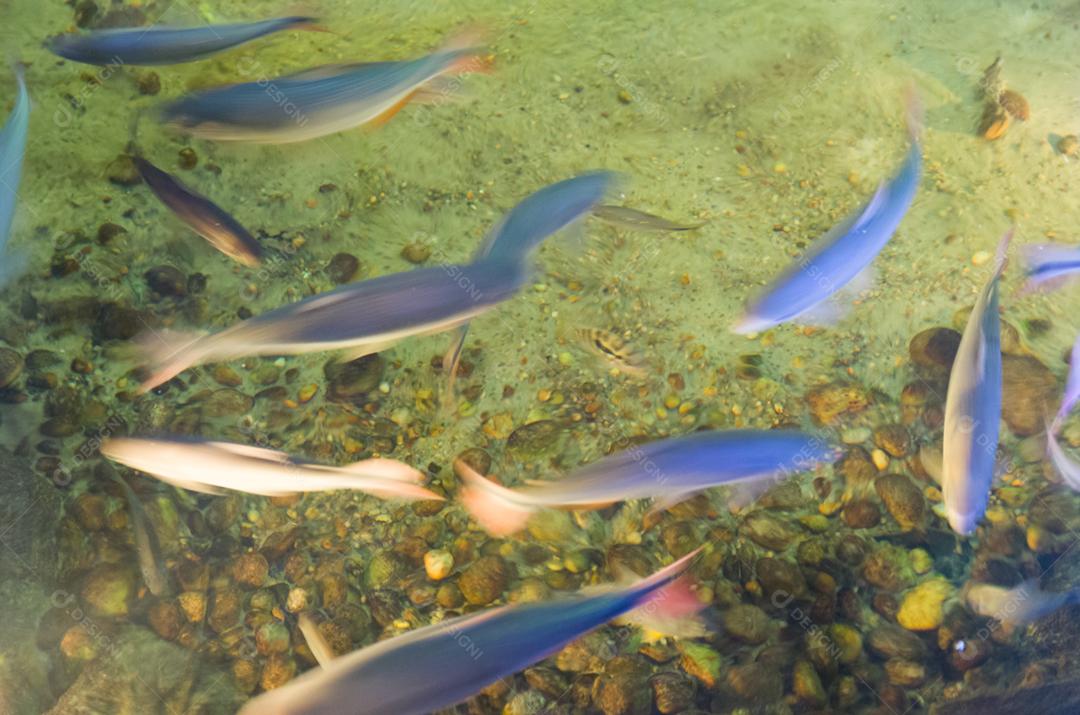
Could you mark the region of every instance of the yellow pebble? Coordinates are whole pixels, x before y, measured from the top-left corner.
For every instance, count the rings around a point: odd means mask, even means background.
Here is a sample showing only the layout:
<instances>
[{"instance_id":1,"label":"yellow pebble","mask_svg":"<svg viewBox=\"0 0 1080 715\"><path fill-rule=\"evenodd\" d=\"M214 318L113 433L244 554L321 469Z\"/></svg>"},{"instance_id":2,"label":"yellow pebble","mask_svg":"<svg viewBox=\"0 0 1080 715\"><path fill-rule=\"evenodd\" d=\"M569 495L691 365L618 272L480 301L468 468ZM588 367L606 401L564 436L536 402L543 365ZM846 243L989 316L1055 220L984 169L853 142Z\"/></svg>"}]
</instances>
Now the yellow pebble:
<instances>
[{"instance_id":1,"label":"yellow pebble","mask_svg":"<svg viewBox=\"0 0 1080 715\"><path fill-rule=\"evenodd\" d=\"M669 409L673 409L678 407L680 401L677 395L669 394L664 401L664 406Z\"/></svg>"},{"instance_id":2,"label":"yellow pebble","mask_svg":"<svg viewBox=\"0 0 1080 715\"><path fill-rule=\"evenodd\" d=\"M546 389L540 389L537 394L538 400L542 402L546 402L550 399L552 394L550 390Z\"/></svg>"},{"instance_id":3,"label":"yellow pebble","mask_svg":"<svg viewBox=\"0 0 1080 715\"><path fill-rule=\"evenodd\" d=\"M876 468L880 471L884 471L888 467L889 463L888 457L884 451L880 449L874 449L871 454L872 460Z\"/></svg>"},{"instance_id":4,"label":"yellow pebble","mask_svg":"<svg viewBox=\"0 0 1080 715\"><path fill-rule=\"evenodd\" d=\"M712 386L708 386L703 389L703 395L706 397L715 397L718 393L717 387Z\"/></svg>"},{"instance_id":5,"label":"yellow pebble","mask_svg":"<svg viewBox=\"0 0 1080 715\"><path fill-rule=\"evenodd\" d=\"M300 403L305 403L311 400L318 390L318 384L312 383L301 388L298 397Z\"/></svg>"},{"instance_id":6,"label":"yellow pebble","mask_svg":"<svg viewBox=\"0 0 1080 715\"><path fill-rule=\"evenodd\" d=\"M933 486L927 486L924 491L924 493L927 499L932 502L941 502L943 498L941 491L937 488Z\"/></svg>"},{"instance_id":7,"label":"yellow pebble","mask_svg":"<svg viewBox=\"0 0 1080 715\"><path fill-rule=\"evenodd\" d=\"M818 506L819 513L825 516L830 516L836 513L842 506L841 502L826 501L828 502L823 502Z\"/></svg>"}]
</instances>

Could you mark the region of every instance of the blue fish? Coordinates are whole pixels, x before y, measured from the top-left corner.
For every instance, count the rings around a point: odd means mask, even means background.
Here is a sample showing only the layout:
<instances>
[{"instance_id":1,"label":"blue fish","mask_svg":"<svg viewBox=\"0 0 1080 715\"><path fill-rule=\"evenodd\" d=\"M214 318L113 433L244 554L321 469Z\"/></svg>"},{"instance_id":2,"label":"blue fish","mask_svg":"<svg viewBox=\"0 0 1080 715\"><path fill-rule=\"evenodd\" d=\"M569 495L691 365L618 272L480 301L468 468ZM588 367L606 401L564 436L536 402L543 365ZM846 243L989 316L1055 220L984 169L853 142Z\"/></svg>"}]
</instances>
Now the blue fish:
<instances>
[{"instance_id":1,"label":"blue fish","mask_svg":"<svg viewBox=\"0 0 1080 715\"><path fill-rule=\"evenodd\" d=\"M175 64L195 61L273 33L291 29L316 29L314 17L291 16L262 21L183 28L160 26L110 29L81 34L58 35L46 41L47 48L55 54L70 60L91 65L123 65L146 66Z\"/></svg>"},{"instance_id":2,"label":"blue fish","mask_svg":"<svg viewBox=\"0 0 1080 715\"><path fill-rule=\"evenodd\" d=\"M836 449L808 433L778 430L733 430L701 432L633 447L593 463L552 482L535 482L519 489L508 489L484 478L460 460L455 466L464 483L461 501L474 518L492 534L502 536L521 530L531 515L540 508L581 509L632 499L656 498L658 508L667 508L708 488L736 485L741 497L754 496L778 478L785 478L836 458Z\"/></svg>"},{"instance_id":3,"label":"blue fish","mask_svg":"<svg viewBox=\"0 0 1080 715\"><path fill-rule=\"evenodd\" d=\"M1012 230L1000 240L995 271L982 289L966 325L951 370L946 397L944 420L942 462L942 493L947 519L952 529L962 535L972 534L986 510L994 473L1000 426L1002 394L1002 365L998 306L999 280L1006 263L1006 254L1012 235Z\"/></svg>"},{"instance_id":4,"label":"blue fish","mask_svg":"<svg viewBox=\"0 0 1080 715\"><path fill-rule=\"evenodd\" d=\"M1039 289L1052 289L1067 281L1080 276L1080 246L1074 245L1048 243L1024 246L1021 250L1026 262L1026 273L1028 280L1023 289L1024 294Z\"/></svg>"},{"instance_id":5,"label":"blue fish","mask_svg":"<svg viewBox=\"0 0 1080 715\"><path fill-rule=\"evenodd\" d=\"M18 92L14 106L0 134L0 262L0 286L4 285L18 271L6 249L14 218L26 144L31 104L21 67L16 69Z\"/></svg>"},{"instance_id":6,"label":"blue fish","mask_svg":"<svg viewBox=\"0 0 1080 715\"><path fill-rule=\"evenodd\" d=\"M566 645L602 625L625 614L663 620L691 617L703 607L682 577L699 553L695 551L656 573L629 586L540 603L514 604L459 617L384 640L328 662L324 667L313 669L283 686L255 697L242 707L239 715L335 715L346 712L353 715L425 715L468 699L490 684L520 671L562 649Z\"/></svg>"},{"instance_id":7,"label":"blue fish","mask_svg":"<svg viewBox=\"0 0 1080 715\"><path fill-rule=\"evenodd\" d=\"M177 130L211 140L280 144L303 141L364 125L377 126L386 122L412 100L432 100L439 93L435 89L446 74L480 70L473 47L451 47L426 56L408 61L365 63L326 66L274 79L266 79L197 92L165 106L162 112L162 120Z\"/></svg>"},{"instance_id":8,"label":"blue fish","mask_svg":"<svg viewBox=\"0 0 1080 715\"><path fill-rule=\"evenodd\" d=\"M142 385L144 391L164 382L190 367L208 362L229 360L251 355L291 355L343 349L351 359L379 351L409 336L442 332L489 310L516 294L526 282L529 274L521 265L499 261L480 261L472 264L437 266L387 275L342 286L251 318L217 333L150 332L140 340L147 357L154 366L152 374Z\"/></svg>"},{"instance_id":9,"label":"blue fish","mask_svg":"<svg viewBox=\"0 0 1080 715\"><path fill-rule=\"evenodd\" d=\"M732 331L741 334L758 332L783 323L801 319L808 322L834 322L837 317L826 302L842 289L850 284L867 269L892 236L911 205L919 184L921 173L921 147L917 137L918 129L917 111L913 99L909 105L909 128L911 143L906 159L895 177L883 184L864 207L819 239L813 247L765 290L763 294L749 304L744 316Z\"/></svg>"},{"instance_id":10,"label":"blue fish","mask_svg":"<svg viewBox=\"0 0 1080 715\"><path fill-rule=\"evenodd\" d=\"M550 185L537 191L519 203L488 233L477 252L475 259L493 258L526 264L532 253L545 238L583 217L609 192L615 180L613 172L598 171L588 173ZM453 393L454 380L470 324L466 323L459 327L453 341L443 359L443 370L449 376L444 396L448 403Z\"/></svg>"}]
</instances>

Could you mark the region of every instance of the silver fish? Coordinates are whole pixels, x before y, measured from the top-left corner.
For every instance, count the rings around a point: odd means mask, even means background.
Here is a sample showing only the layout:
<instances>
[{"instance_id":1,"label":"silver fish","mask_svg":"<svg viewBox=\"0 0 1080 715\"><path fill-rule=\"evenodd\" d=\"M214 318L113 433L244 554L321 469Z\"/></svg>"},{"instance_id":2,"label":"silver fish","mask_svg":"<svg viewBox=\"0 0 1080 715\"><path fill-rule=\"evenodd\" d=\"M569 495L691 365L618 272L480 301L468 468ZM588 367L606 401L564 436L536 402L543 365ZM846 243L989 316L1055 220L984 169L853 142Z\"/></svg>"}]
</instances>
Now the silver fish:
<instances>
[{"instance_id":1,"label":"silver fish","mask_svg":"<svg viewBox=\"0 0 1080 715\"><path fill-rule=\"evenodd\" d=\"M1054 612L1067 605L1080 603L1080 588L1058 593L1043 591L1040 586L1038 578L1026 580L1012 589L985 583L969 583L965 589L964 598L973 612L981 616L993 618L1003 624L1014 627L1023 626L1034 622Z\"/></svg>"},{"instance_id":2,"label":"silver fish","mask_svg":"<svg viewBox=\"0 0 1080 715\"><path fill-rule=\"evenodd\" d=\"M661 217L631 208L607 205L600 205L592 208L592 215L608 224L625 229L637 231L661 231L678 232L695 230L704 226L704 222L693 224L680 224Z\"/></svg>"},{"instance_id":3,"label":"silver fish","mask_svg":"<svg viewBox=\"0 0 1080 715\"><path fill-rule=\"evenodd\" d=\"M169 595L172 590L168 572L165 565L157 535L150 523L138 497L124 478L116 474L115 479L122 487L128 504L135 540L136 549L140 571L148 588L153 595L161 597Z\"/></svg>"}]
</instances>

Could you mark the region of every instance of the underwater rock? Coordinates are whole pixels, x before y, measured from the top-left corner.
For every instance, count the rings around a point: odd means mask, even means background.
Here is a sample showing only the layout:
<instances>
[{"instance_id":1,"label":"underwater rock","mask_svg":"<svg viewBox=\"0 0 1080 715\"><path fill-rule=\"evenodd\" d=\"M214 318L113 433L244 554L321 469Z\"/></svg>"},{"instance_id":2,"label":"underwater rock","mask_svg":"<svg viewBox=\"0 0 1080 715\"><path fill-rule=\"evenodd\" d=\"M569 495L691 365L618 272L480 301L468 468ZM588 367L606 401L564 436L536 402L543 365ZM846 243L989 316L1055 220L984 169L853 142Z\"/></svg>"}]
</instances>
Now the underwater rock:
<instances>
[{"instance_id":1,"label":"underwater rock","mask_svg":"<svg viewBox=\"0 0 1080 715\"><path fill-rule=\"evenodd\" d=\"M141 183L142 178L131 156L124 154L119 154L106 168L105 173L108 180L116 185L128 187Z\"/></svg>"},{"instance_id":2,"label":"underwater rock","mask_svg":"<svg viewBox=\"0 0 1080 715\"><path fill-rule=\"evenodd\" d=\"M360 264L359 260L354 255L343 252L339 252L333 256L328 263L326 268L327 274L331 281L338 285L344 284L350 282L356 275L359 270Z\"/></svg>"},{"instance_id":3,"label":"underwater rock","mask_svg":"<svg viewBox=\"0 0 1080 715\"><path fill-rule=\"evenodd\" d=\"M760 508L781 511L788 511L801 508L807 504L807 498L803 495L801 487L795 480L784 482L769 490L757 500L757 504Z\"/></svg>"},{"instance_id":4,"label":"underwater rock","mask_svg":"<svg viewBox=\"0 0 1080 715\"><path fill-rule=\"evenodd\" d=\"M607 663L603 673L593 681L592 698L594 706L605 715L650 715L652 701L648 681L650 670L640 659L634 656L616 656Z\"/></svg>"},{"instance_id":5,"label":"underwater rock","mask_svg":"<svg viewBox=\"0 0 1080 715\"><path fill-rule=\"evenodd\" d=\"M386 365L385 359L378 354L372 354L347 362L343 362L333 359L324 365L324 376L328 382L327 399L336 402L350 402L360 399L377 388L381 381Z\"/></svg>"},{"instance_id":6,"label":"underwater rock","mask_svg":"<svg viewBox=\"0 0 1080 715\"><path fill-rule=\"evenodd\" d=\"M818 424L826 426L835 424L840 417L856 414L864 410L870 405L869 395L861 386L848 382L835 382L812 389L805 398L814 419Z\"/></svg>"},{"instance_id":7,"label":"underwater rock","mask_svg":"<svg viewBox=\"0 0 1080 715\"><path fill-rule=\"evenodd\" d=\"M775 551L783 551L795 542L800 535L799 531L789 525L783 520L763 511L755 511L747 516L743 521L741 531L743 536L762 547Z\"/></svg>"},{"instance_id":8,"label":"underwater rock","mask_svg":"<svg viewBox=\"0 0 1080 715\"><path fill-rule=\"evenodd\" d=\"M837 622L829 627L829 635L836 650L836 658L841 664L851 665L858 661L862 654L863 642L861 633L852 626Z\"/></svg>"},{"instance_id":9,"label":"underwater rock","mask_svg":"<svg viewBox=\"0 0 1080 715\"><path fill-rule=\"evenodd\" d=\"M922 492L908 477L898 474L884 474L875 481L875 488L890 515L895 519L902 529L910 529L922 523L925 512L925 500Z\"/></svg>"},{"instance_id":10,"label":"underwater rock","mask_svg":"<svg viewBox=\"0 0 1080 715\"><path fill-rule=\"evenodd\" d=\"M738 604L726 610L723 616L723 626L726 634L737 640L753 645L762 644L769 636L772 622L768 615L760 607L750 604Z\"/></svg>"},{"instance_id":11,"label":"underwater rock","mask_svg":"<svg viewBox=\"0 0 1080 715\"><path fill-rule=\"evenodd\" d=\"M417 265L424 263L429 259L432 253L431 247L426 244L419 242L413 242L408 244L402 249L401 256L410 263Z\"/></svg>"},{"instance_id":12,"label":"underwater rock","mask_svg":"<svg viewBox=\"0 0 1080 715\"><path fill-rule=\"evenodd\" d=\"M857 499L850 502L843 508L842 517L847 526L854 529L871 528L878 525L882 516L879 507L873 502L867 499Z\"/></svg>"},{"instance_id":13,"label":"underwater rock","mask_svg":"<svg viewBox=\"0 0 1080 715\"><path fill-rule=\"evenodd\" d=\"M553 420L540 420L520 426L512 432L507 439L506 447L514 456L520 459L537 459L555 452L566 436L566 432L563 425Z\"/></svg>"},{"instance_id":14,"label":"underwater rock","mask_svg":"<svg viewBox=\"0 0 1080 715\"><path fill-rule=\"evenodd\" d=\"M778 668L771 667L759 662L732 666L725 676L725 684L739 697L756 703L769 703L777 701L782 697L784 688L783 677Z\"/></svg>"},{"instance_id":15,"label":"underwater rock","mask_svg":"<svg viewBox=\"0 0 1080 715\"><path fill-rule=\"evenodd\" d=\"M205 619L207 608L207 599L205 593L200 591L186 591L179 594L177 601L179 607L187 621L194 624L200 623Z\"/></svg>"},{"instance_id":16,"label":"underwater rock","mask_svg":"<svg viewBox=\"0 0 1080 715\"><path fill-rule=\"evenodd\" d=\"M695 692L693 681L678 672L665 672L653 676L650 681L656 710L663 715L671 715L684 712L693 706L694 702Z\"/></svg>"},{"instance_id":17,"label":"underwater rock","mask_svg":"<svg viewBox=\"0 0 1080 715\"><path fill-rule=\"evenodd\" d=\"M90 614L103 617L122 617L128 614L135 596L136 585L138 581L135 573L127 565L104 563L95 567L85 578L80 593L82 602Z\"/></svg>"},{"instance_id":18,"label":"underwater rock","mask_svg":"<svg viewBox=\"0 0 1080 715\"><path fill-rule=\"evenodd\" d=\"M430 580L437 581L444 579L452 572L454 563L453 556L447 550L437 549L426 552L423 557L426 574Z\"/></svg>"},{"instance_id":19,"label":"underwater rock","mask_svg":"<svg viewBox=\"0 0 1080 715\"><path fill-rule=\"evenodd\" d=\"M275 620L264 624L258 627L255 633L256 648L259 654L266 656L288 652L290 643L290 634L285 625Z\"/></svg>"},{"instance_id":20,"label":"underwater rock","mask_svg":"<svg viewBox=\"0 0 1080 715\"><path fill-rule=\"evenodd\" d=\"M935 371L946 372L950 371L960 343L961 334L955 330L943 327L936 327L924 330L914 336L909 344L909 354L912 361L915 365Z\"/></svg>"},{"instance_id":21,"label":"underwater rock","mask_svg":"<svg viewBox=\"0 0 1080 715\"><path fill-rule=\"evenodd\" d=\"M807 585L801 572L796 565L784 559L764 557L755 562L755 571L764 593L768 597L775 603L781 603L789 600L793 597L798 599L807 596Z\"/></svg>"},{"instance_id":22,"label":"underwater rock","mask_svg":"<svg viewBox=\"0 0 1080 715\"><path fill-rule=\"evenodd\" d=\"M204 400L200 404L205 415L212 418L218 418L243 415L250 411L254 403L254 399L234 389L228 388L223 388L214 391Z\"/></svg>"},{"instance_id":23,"label":"underwater rock","mask_svg":"<svg viewBox=\"0 0 1080 715\"><path fill-rule=\"evenodd\" d=\"M16 351L6 347L0 346L0 388L5 388L13 384L18 378L22 372L24 365L22 356Z\"/></svg>"},{"instance_id":24,"label":"underwater rock","mask_svg":"<svg viewBox=\"0 0 1080 715\"><path fill-rule=\"evenodd\" d=\"M887 661L884 666L889 682L900 687L913 688L920 686L926 679L926 667L919 662L898 658L894 658Z\"/></svg>"},{"instance_id":25,"label":"underwater rock","mask_svg":"<svg viewBox=\"0 0 1080 715\"><path fill-rule=\"evenodd\" d=\"M378 590L386 588L392 584L402 573L402 563L395 554L389 551L378 551L373 554L365 572L364 582L367 589Z\"/></svg>"},{"instance_id":26,"label":"underwater rock","mask_svg":"<svg viewBox=\"0 0 1080 715\"><path fill-rule=\"evenodd\" d=\"M820 706L825 704L828 698L817 672L814 667L809 661L801 659L796 662L792 675L792 691L800 701L813 706Z\"/></svg>"},{"instance_id":27,"label":"underwater rock","mask_svg":"<svg viewBox=\"0 0 1080 715\"><path fill-rule=\"evenodd\" d=\"M862 576L870 584L885 591L898 591L910 583L912 576L906 569L906 549L886 544L880 547L868 556L863 566Z\"/></svg>"},{"instance_id":28,"label":"underwater rock","mask_svg":"<svg viewBox=\"0 0 1080 715\"><path fill-rule=\"evenodd\" d=\"M160 265L147 270L143 275L149 288L158 295L164 297L183 297L187 295L187 277L178 269L170 265Z\"/></svg>"},{"instance_id":29,"label":"underwater rock","mask_svg":"<svg viewBox=\"0 0 1080 715\"><path fill-rule=\"evenodd\" d=\"M134 337L144 330L148 324L140 312L132 308L114 303L107 303L100 306L97 312L95 326L97 335L104 340L128 340Z\"/></svg>"},{"instance_id":30,"label":"underwater rock","mask_svg":"<svg viewBox=\"0 0 1080 715\"><path fill-rule=\"evenodd\" d=\"M191 170L197 167L198 161L198 157L195 151L189 147L185 147L178 152L178 167L184 170Z\"/></svg>"},{"instance_id":31,"label":"underwater rock","mask_svg":"<svg viewBox=\"0 0 1080 715\"><path fill-rule=\"evenodd\" d=\"M890 623L883 623L869 632L866 639L867 647L875 654L885 659L900 658L915 661L921 661L927 654L927 648L923 641L916 634Z\"/></svg>"},{"instance_id":32,"label":"underwater rock","mask_svg":"<svg viewBox=\"0 0 1080 715\"><path fill-rule=\"evenodd\" d=\"M910 446L910 434L907 428L901 424L891 424L878 427L873 434L874 443L892 457L899 458L905 457L909 454Z\"/></svg>"},{"instance_id":33,"label":"underwater rock","mask_svg":"<svg viewBox=\"0 0 1080 715\"><path fill-rule=\"evenodd\" d=\"M1035 434L1045 429L1045 421L1056 405L1059 390L1057 381L1052 372L1036 358L1030 356L1004 355L1002 361L1002 419L1014 434L1021 437Z\"/></svg>"},{"instance_id":34,"label":"underwater rock","mask_svg":"<svg viewBox=\"0 0 1080 715\"><path fill-rule=\"evenodd\" d=\"M1063 155L1067 157L1074 157L1080 154L1080 139L1075 135L1069 134L1061 137L1058 142L1057 147L1058 151Z\"/></svg>"},{"instance_id":35,"label":"underwater rock","mask_svg":"<svg viewBox=\"0 0 1080 715\"><path fill-rule=\"evenodd\" d=\"M719 680L724 664L724 660L722 656L709 646L689 640L681 640L676 644L681 656L680 663L684 671L711 689L715 687Z\"/></svg>"},{"instance_id":36,"label":"underwater rock","mask_svg":"<svg viewBox=\"0 0 1080 715\"><path fill-rule=\"evenodd\" d=\"M148 622L156 634L165 640L172 641L177 638L183 625L183 616L176 603L169 601L157 601L150 609L148 613Z\"/></svg>"},{"instance_id":37,"label":"underwater rock","mask_svg":"<svg viewBox=\"0 0 1080 715\"><path fill-rule=\"evenodd\" d=\"M217 633L223 633L238 623L241 615L242 598L238 590L230 588L214 592L213 599L207 619L208 625Z\"/></svg>"},{"instance_id":38,"label":"underwater rock","mask_svg":"<svg viewBox=\"0 0 1080 715\"><path fill-rule=\"evenodd\" d=\"M609 637L600 631L595 631L570 643L557 653L555 657L555 667L562 672L579 673L593 673L602 672L606 662L615 651Z\"/></svg>"},{"instance_id":39,"label":"underwater rock","mask_svg":"<svg viewBox=\"0 0 1080 715\"><path fill-rule=\"evenodd\" d=\"M509 576L508 566L502 557L495 555L481 557L467 567L458 580L458 585L466 601L472 605L481 606L488 605L500 597L507 587Z\"/></svg>"},{"instance_id":40,"label":"underwater rock","mask_svg":"<svg viewBox=\"0 0 1080 715\"><path fill-rule=\"evenodd\" d=\"M232 563L232 576L237 583L252 588L261 587L265 582L269 574L269 565L266 559L260 552L240 554Z\"/></svg>"},{"instance_id":41,"label":"underwater rock","mask_svg":"<svg viewBox=\"0 0 1080 715\"><path fill-rule=\"evenodd\" d=\"M284 654L274 654L267 659L260 678L260 685L263 690L271 690L282 686L295 676L297 667L294 659Z\"/></svg>"},{"instance_id":42,"label":"underwater rock","mask_svg":"<svg viewBox=\"0 0 1080 715\"><path fill-rule=\"evenodd\" d=\"M944 603L954 595L956 589L947 581L940 578L933 578L918 585L906 593L902 599L896 621L904 628L914 631L926 631L938 628L944 619Z\"/></svg>"}]
</instances>

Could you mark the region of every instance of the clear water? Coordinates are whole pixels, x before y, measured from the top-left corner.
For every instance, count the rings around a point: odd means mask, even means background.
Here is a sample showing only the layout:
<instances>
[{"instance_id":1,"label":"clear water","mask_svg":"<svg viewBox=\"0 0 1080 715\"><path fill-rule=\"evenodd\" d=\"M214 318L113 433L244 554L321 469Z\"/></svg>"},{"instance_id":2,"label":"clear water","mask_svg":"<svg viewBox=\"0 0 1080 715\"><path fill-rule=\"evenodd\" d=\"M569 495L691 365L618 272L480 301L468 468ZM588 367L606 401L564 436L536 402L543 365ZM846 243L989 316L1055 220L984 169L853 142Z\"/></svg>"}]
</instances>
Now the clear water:
<instances>
[{"instance_id":1,"label":"clear water","mask_svg":"<svg viewBox=\"0 0 1080 715\"><path fill-rule=\"evenodd\" d=\"M695 573L720 622L738 604L756 604L768 618L767 636L749 644L724 629L697 641L643 645L633 627L607 626L581 646L595 657L582 667L564 656L489 689L457 712L773 712L1072 711L1076 611L1067 608L1010 633L971 614L960 594L972 580L1010 586L1031 576L1056 593L1080 586L1073 553L1077 502L1043 461L1039 429L1001 431L1009 473L996 483L989 520L973 538L953 538L933 509L935 486L913 457L918 447L939 442L943 375L913 366L908 342L926 327L963 327L1001 233L1015 223L1018 244L1074 240L1078 164L1057 150L1058 138L1078 131L1075 61L1080 7L1074 3L686 2L347 2L313 9L332 32L288 32L191 64L157 68L98 68L60 60L41 46L44 38L70 29L89 5L16 1L1 5L4 54L24 62L34 108L11 248L28 266L0 300L0 339L23 358L42 350L5 391L0 420L6 479L0 578L7 630L0 653L0 706L7 712L228 712L259 690L314 666L289 607L290 592L304 588L313 611L340 624L346 650L464 611L441 604L419 558L431 548L455 553L454 583L482 553L501 555L511 572L494 604L609 581L621 546L656 567L693 542L712 554ZM544 522L523 539L490 540L454 502L435 514L351 494L309 495L300 500L196 496L130 475L162 541L168 567L190 595L158 602L139 578L125 500L96 448L103 437L162 428L269 446L330 464L382 453L430 472L436 488L454 494L453 456L473 447L487 451L495 474L512 483L565 471L623 445L707 428L801 426L870 453L875 429L903 422L901 390L912 383L924 388L931 411L906 424L912 445L878 470L909 475L926 496L926 514L916 530L904 533L871 486L863 493L834 468L795 478L801 495L793 509L759 506L731 515L719 493L655 520L635 506ZM208 365L161 393L135 398L129 341L109 339L107 303L136 311L146 325L212 329L334 287L326 266L338 252L359 258L361 278L414 269L403 249L430 251L426 265L467 260L490 227L521 198L547 184L599 167L624 175L616 203L705 227L689 233L633 233L591 220L545 243L531 288L473 323L455 410L438 408L445 377L432 365L451 335L413 337L384 352L379 385L352 405L327 400L326 354L230 362L240 382L211 409L204 391L224 389L229 378ZM157 126L152 109L195 88L273 77L320 64L418 57L467 24L485 28L495 72L468 78L457 101L407 107L386 125L283 146L232 145L182 137ZM913 82L925 107L924 178L912 208L876 263L876 283L841 324L816 331L788 325L746 338L729 332L747 298L892 175L906 151L903 92ZM1005 394L1037 417L1053 412L1077 329L1075 289L1022 297L1018 256L1004 276L1002 319L1018 330L1018 388ZM136 143L143 154L231 212L270 248L265 266L250 270L228 260L176 221L145 187L110 181L141 112ZM944 623L917 633L917 654L890 655L870 643L911 588L936 578L950 583ZM141 4L131 22L187 25L281 14L278 4L175 1ZM1030 102L1031 115L993 142L979 136L981 73L1000 55L1004 82ZM644 380L618 375L581 345L581 329L613 330L647 361ZM885 589L836 556L837 543L852 536L900 563L900 584ZM824 425L814 421L806 394L836 380L853 383L872 403ZM758 560L773 557L796 564L810 588L801 601L779 607L761 588ZM163 265L206 277L206 290L175 299L152 295L144 274ZM506 448L511 430L550 419L557 434L539 455ZM858 632L863 643L845 663L814 650L820 638L837 641L836 623ZM746 519L757 510L791 533L782 549L750 539ZM881 511L877 526L854 529L837 509L862 498ZM267 553L268 573L259 589L237 580L243 553ZM956 667L958 641L989 652L977 667ZM0 111L13 105L14 79L0 77ZM667 678L676 680L681 706L659 697ZM219 619L184 616L202 598ZM106 222L126 230L105 244L97 236ZM718 656L718 673L702 673L701 653ZM813 514L828 514L820 534L803 524ZM198 164L182 169L180 151L191 149Z\"/></svg>"}]
</instances>

